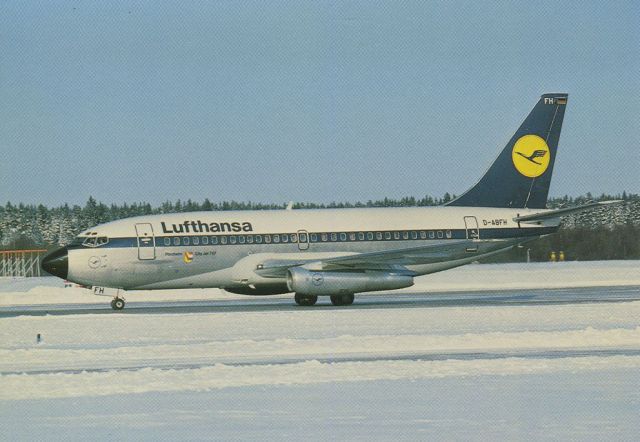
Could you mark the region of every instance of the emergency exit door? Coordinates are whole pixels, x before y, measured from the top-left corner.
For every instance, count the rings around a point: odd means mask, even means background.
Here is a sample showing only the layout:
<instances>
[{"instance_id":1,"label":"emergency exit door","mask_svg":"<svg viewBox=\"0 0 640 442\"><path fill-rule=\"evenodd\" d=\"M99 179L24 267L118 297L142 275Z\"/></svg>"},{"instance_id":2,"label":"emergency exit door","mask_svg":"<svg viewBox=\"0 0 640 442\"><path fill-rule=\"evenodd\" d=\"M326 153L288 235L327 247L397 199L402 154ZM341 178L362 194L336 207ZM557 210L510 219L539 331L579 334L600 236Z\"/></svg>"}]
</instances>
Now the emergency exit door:
<instances>
[{"instance_id":1,"label":"emergency exit door","mask_svg":"<svg viewBox=\"0 0 640 442\"><path fill-rule=\"evenodd\" d=\"M309 235L307 231L305 230L298 230L298 244L299 250L308 250L309 246Z\"/></svg>"}]
</instances>

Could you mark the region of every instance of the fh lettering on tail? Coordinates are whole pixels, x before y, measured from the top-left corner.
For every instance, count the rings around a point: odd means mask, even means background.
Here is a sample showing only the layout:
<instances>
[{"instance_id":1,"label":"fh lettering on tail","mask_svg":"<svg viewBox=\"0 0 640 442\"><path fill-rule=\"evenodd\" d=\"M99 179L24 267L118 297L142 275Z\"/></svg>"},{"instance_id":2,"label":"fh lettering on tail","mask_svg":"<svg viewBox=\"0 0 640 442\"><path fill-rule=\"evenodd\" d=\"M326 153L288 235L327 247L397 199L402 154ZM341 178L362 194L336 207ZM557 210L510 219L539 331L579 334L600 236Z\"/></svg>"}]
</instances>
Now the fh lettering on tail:
<instances>
[{"instance_id":1,"label":"fh lettering on tail","mask_svg":"<svg viewBox=\"0 0 640 442\"><path fill-rule=\"evenodd\" d=\"M545 97L544 100L544 104L549 105L566 105L567 103L567 98L565 97Z\"/></svg>"}]
</instances>

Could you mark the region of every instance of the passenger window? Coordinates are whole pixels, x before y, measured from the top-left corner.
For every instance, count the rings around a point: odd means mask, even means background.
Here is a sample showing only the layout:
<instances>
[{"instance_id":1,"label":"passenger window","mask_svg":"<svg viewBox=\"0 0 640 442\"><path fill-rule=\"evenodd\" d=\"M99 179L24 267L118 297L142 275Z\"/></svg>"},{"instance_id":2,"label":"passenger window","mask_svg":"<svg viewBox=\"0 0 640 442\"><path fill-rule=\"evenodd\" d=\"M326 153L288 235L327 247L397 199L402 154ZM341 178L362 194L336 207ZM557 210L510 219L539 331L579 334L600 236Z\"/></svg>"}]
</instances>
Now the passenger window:
<instances>
[{"instance_id":1,"label":"passenger window","mask_svg":"<svg viewBox=\"0 0 640 442\"><path fill-rule=\"evenodd\" d=\"M244 235L240 235L239 237L238 235L238 241L240 244L244 244L246 240L246 239Z\"/></svg>"},{"instance_id":2,"label":"passenger window","mask_svg":"<svg viewBox=\"0 0 640 442\"><path fill-rule=\"evenodd\" d=\"M291 234L290 237L290 242L294 243L298 242L298 235L296 234ZM305 236L304 242L306 242L306 235L304 234L301 234L301 238L302 236L303 235Z\"/></svg>"},{"instance_id":3,"label":"passenger window","mask_svg":"<svg viewBox=\"0 0 640 442\"><path fill-rule=\"evenodd\" d=\"M271 235L264 235L264 242L268 244L271 243Z\"/></svg>"},{"instance_id":4,"label":"passenger window","mask_svg":"<svg viewBox=\"0 0 640 442\"><path fill-rule=\"evenodd\" d=\"M409 233L410 232L406 231L402 233L403 239L408 240L409 238Z\"/></svg>"},{"instance_id":5,"label":"passenger window","mask_svg":"<svg viewBox=\"0 0 640 442\"><path fill-rule=\"evenodd\" d=\"M412 231L411 234L411 238L414 240L418 238L418 233L416 231Z\"/></svg>"},{"instance_id":6,"label":"passenger window","mask_svg":"<svg viewBox=\"0 0 640 442\"><path fill-rule=\"evenodd\" d=\"M420 231L420 238L424 240L425 239L427 238L427 234L426 231Z\"/></svg>"},{"instance_id":7,"label":"passenger window","mask_svg":"<svg viewBox=\"0 0 640 442\"><path fill-rule=\"evenodd\" d=\"M174 246L179 246L180 244L180 239L179 237L175 237L174 236L173 241Z\"/></svg>"},{"instance_id":8,"label":"passenger window","mask_svg":"<svg viewBox=\"0 0 640 442\"><path fill-rule=\"evenodd\" d=\"M199 237L194 237L193 240L193 245L199 245Z\"/></svg>"},{"instance_id":9,"label":"passenger window","mask_svg":"<svg viewBox=\"0 0 640 442\"><path fill-rule=\"evenodd\" d=\"M280 241L280 235L278 234L274 234L273 237L273 243L279 243Z\"/></svg>"},{"instance_id":10,"label":"passenger window","mask_svg":"<svg viewBox=\"0 0 640 442\"><path fill-rule=\"evenodd\" d=\"M190 239L187 237L183 237L182 241L183 245L189 245L190 243Z\"/></svg>"},{"instance_id":11,"label":"passenger window","mask_svg":"<svg viewBox=\"0 0 640 442\"><path fill-rule=\"evenodd\" d=\"M248 244L252 244L254 240L254 239L253 235L248 235L246 239Z\"/></svg>"},{"instance_id":12,"label":"passenger window","mask_svg":"<svg viewBox=\"0 0 640 442\"><path fill-rule=\"evenodd\" d=\"M230 236L229 237L229 243L232 244L236 244L237 240L236 236L232 236L234 235Z\"/></svg>"},{"instance_id":13,"label":"passenger window","mask_svg":"<svg viewBox=\"0 0 640 442\"><path fill-rule=\"evenodd\" d=\"M284 234L280 237L282 237L282 241L283 243L287 243L289 240L289 238L287 234Z\"/></svg>"},{"instance_id":14,"label":"passenger window","mask_svg":"<svg viewBox=\"0 0 640 442\"><path fill-rule=\"evenodd\" d=\"M374 239L374 235L373 232L367 232L367 240L372 241Z\"/></svg>"},{"instance_id":15,"label":"passenger window","mask_svg":"<svg viewBox=\"0 0 640 442\"><path fill-rule=\"evenodd\" d=\"M381 232L376 232L376 240L383 240L383 233Z\"/></svg>"},{"instance_id":16,"label":"passenger window","mask_svg":"<svg viewBox=\"0 0 640 442\"><path fill-rule=\"evenodd\" d=\"M340 233L340 240L342 241L346 241L347 239L347 234L345 233Z\"/></svg>"},{"instance_id":17,"label":"passenger window","mask_svg":"<svg viewBox=\"0 0 640 442\"><path fill-rule=\"evenodd\" d=\"M257 244L261 244L263 240L262 236L260 235L256 235L255 240L255 241Z\"/></svg>"},{"instance_id":18,"label":"passenger window","mask_svg":"<svg viewBox=\"0 0 640 442\"><path fill-rule=\"evenodd\" d=\"M311 242L317 242L318 238L317 234L313 233L310 236Z\"/></svg>"},{"instance_id":19,"label":"passenger window","mask_svg":"<svg viewBox=\"0 0 640 442\"><path fill-rule=\"evenodd\" d=\"M211 239L211 244L214 245L218 244L218 237L214 236L212 236Z\"/></svg>"},{"instance_id":20,"label":"passenger window","mask_svg":"<svg viewBox=\"0 0 640 442\"><path fill-rule=\"evenodd\" d=\"M204 245L208 245L209 241L209 237L208 237L204 236L206 237L202 237L202 244Z\"/></svg>"},{"instance_id":21,"label":"passenger window","mask_svg":"<svg viewBox=\"0 0 640 442\"><path fill-rule=\"evenodd\" d=\"M452 238L452 234L451 230L447 230L446 233L446 238L450 239Z\"/></svg>"},{"instance_id":22,"label":"passenger window","mask_svg":"<svg viewBox=\"0 0 640 442\"><path fill-rule=\"evenodd\" d=\"M433 231L429 231L429 237L430 239L434 239L435 237L435 232Z\"/></svg>"},{"instance_id":23,"label":"passenger window","mask_svg":"<svg viewBox=\"0 0 640 442\"><path fill-rule=\"evenodd\" d=\"M220 239L220 243L223 245L227 244L227 237L225 236L221 236Z\"/></svg>"},{"instance_id":24,"label":"passenger window","mask_svg":"<svg viewBox=\"0 0 640 442\"><path fill-rule=\"evenodd\" d=\"M355 241L356 239L356 234L354 233L350 233L349 236L349 240L351 241Z\"/></svg>"},{"instance_id":25,"label":"passenger window","mask_svg":"<svg viewBox=\"0 0 640 442\"><path fill-rule=\"evenodd\" d=\"M330 234L331 240L332 241L334 242L337 241L338 236L337 233L332 233Z\"/></svg>"},{"instance_id":26,"label":"passenger window","mask_svg":"<svg viewBox=\"0 0 640 442\"><path fill-rule=\"evenodd\" d=\"M391 232L385 232L384 237L385 235L385 240L390 240L391 238Z\"/></svg>"},{"instance_id":27,"label":"passenger window","mask_svg":"<svg viewBox=\"0 0 640 442\"><path fill-rule=\"evenodd\" d=\"M169 237L165 237L164 240L164 245L166 246L170 246L171 244L171 239Z\"/></svg>"},{"instance_id":28,"label":"passenger window","mask_svg":"<svg viewBox=\"0 0 640 442\"><path fill-rule=\"evenodd\" d=\"M363 241L365 240L365 236L364 232L359 232L358 235L358 239L359 241Z\"/></svg>"},{"instance_id":29,"label":"passenger window","mask_svg":"<svg viewBox=\"0 0 640 442\"><path fill-rule=\"evenodd\" d=\"M400 232L394 232L393 235L395 240L399 240L400 238Z\"/></svg>"},{"instance_id":30,"label":"passenger window","mask_svg":"<svg viewBox=\"0 0 640 442\"><path fill-rule=\"evenodd\" d=\"M326 233L322 233L321 236L322 241L324 242L328 241L328 234Z\"/></svg>"},{"instance_id":31,"label":"passenger window","mask_svg":"<svg viewBox=\"0 0 640 442\"><path fill-rule=\"evenodd\" d=\"M437 234L438 238L440 239L444 237L444 236L442 231L438 231Z\"/></svg>"}]
</instances>

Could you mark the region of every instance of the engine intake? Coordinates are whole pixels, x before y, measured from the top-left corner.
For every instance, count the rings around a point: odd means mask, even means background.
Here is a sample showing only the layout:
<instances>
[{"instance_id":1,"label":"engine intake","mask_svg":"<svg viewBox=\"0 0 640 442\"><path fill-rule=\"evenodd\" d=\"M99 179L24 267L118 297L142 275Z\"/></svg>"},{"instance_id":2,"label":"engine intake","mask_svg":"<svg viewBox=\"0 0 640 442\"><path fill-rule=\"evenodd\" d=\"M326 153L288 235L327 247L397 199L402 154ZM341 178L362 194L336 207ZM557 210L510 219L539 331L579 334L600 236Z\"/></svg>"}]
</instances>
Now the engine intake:
<instances>
[{"instance_id":1,"label":"engine intake","mask_svg":"<svg viewBox=\"0 0 640 442\"><path fill-rule=\"evenodd\" d=\"M336 272L312 271L299 267L293 267L288 270L287 277L287 285L290 291L305 295L327 296L328 295L351 294L362 292L399 289L414 285L413 276L376 271L372 272Z\"/></svg>"}]
</instances>

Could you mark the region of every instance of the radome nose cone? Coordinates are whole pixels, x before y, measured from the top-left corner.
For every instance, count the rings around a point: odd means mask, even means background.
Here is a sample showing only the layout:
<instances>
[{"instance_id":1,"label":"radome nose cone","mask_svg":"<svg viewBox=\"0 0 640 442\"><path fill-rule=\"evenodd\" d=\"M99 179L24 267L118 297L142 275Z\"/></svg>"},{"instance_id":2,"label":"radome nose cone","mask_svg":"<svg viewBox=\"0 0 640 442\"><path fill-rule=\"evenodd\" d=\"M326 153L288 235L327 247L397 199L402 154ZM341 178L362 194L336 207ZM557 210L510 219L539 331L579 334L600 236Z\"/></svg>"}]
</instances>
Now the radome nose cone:
<instances>
[{"instance_id":1,"label":"radome nose cone","mask_svg":"<svg viewBox=\"0 0 640 442\"><path fill-rule=\"evenodd\" d=\"M68 252L66 247L63 247L52 252L43 258L42 267L46 272L63 279L67 279L68 273Z\"/></svg>"}]
</instances>

